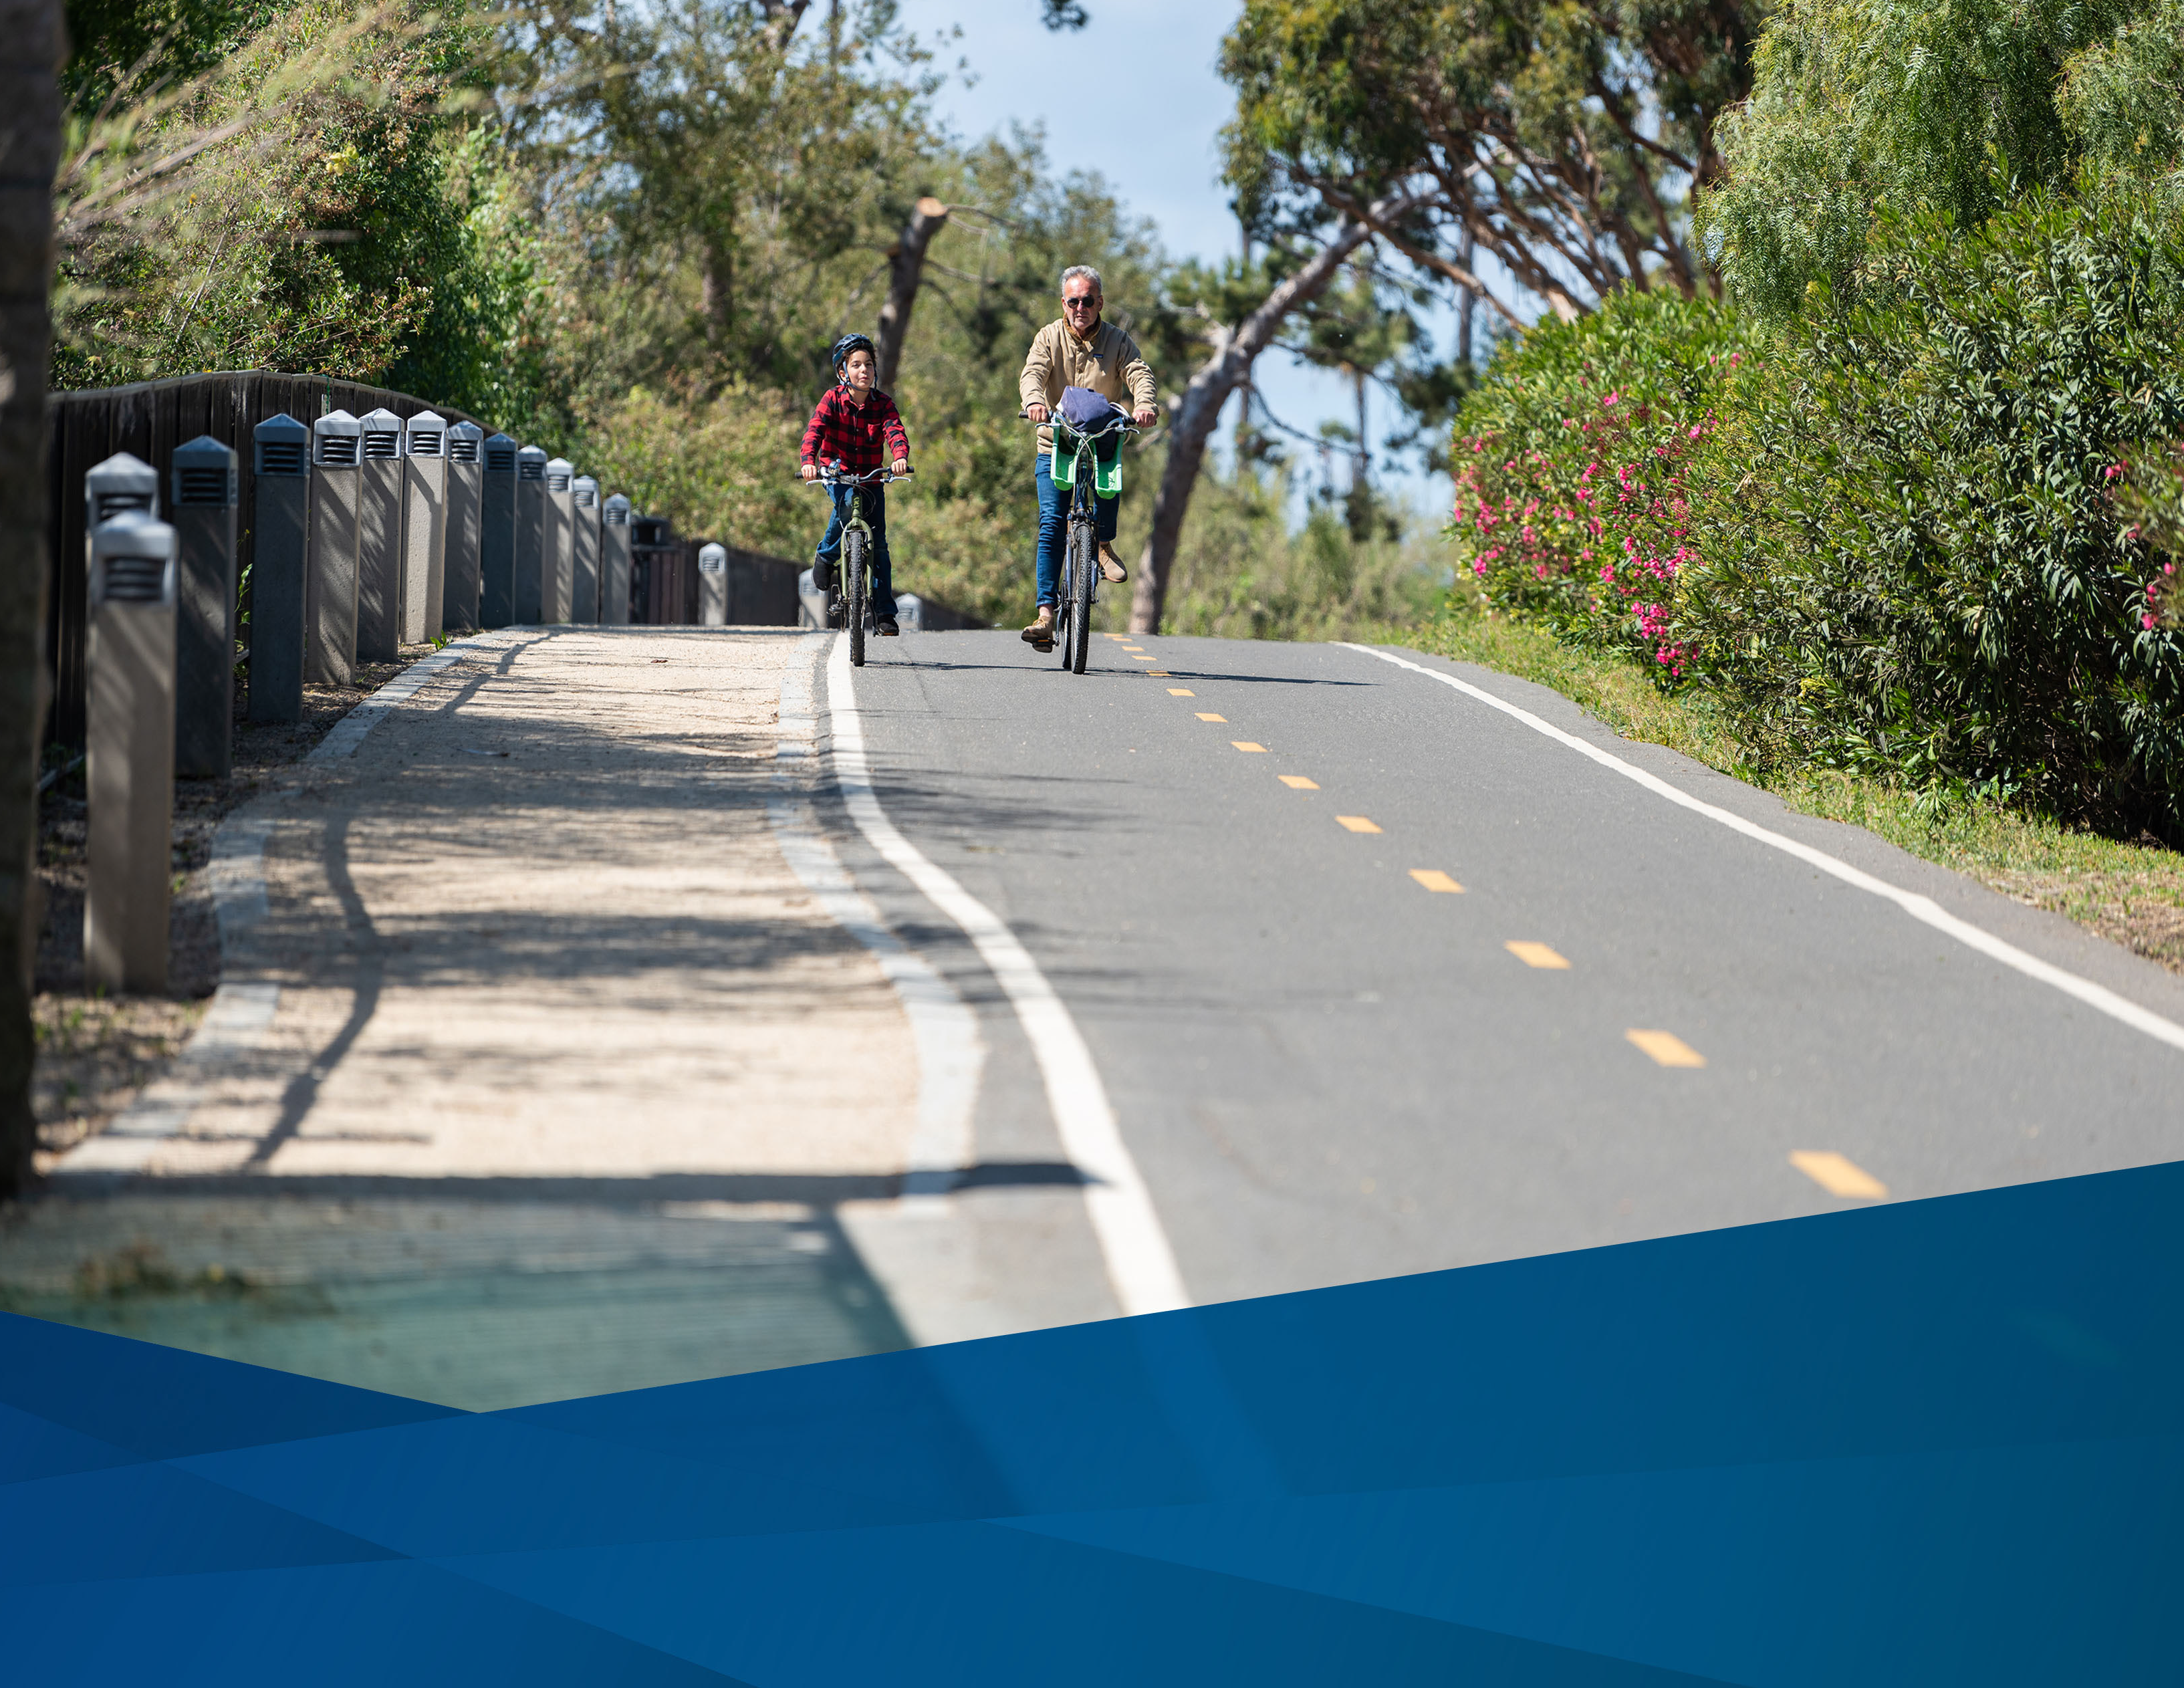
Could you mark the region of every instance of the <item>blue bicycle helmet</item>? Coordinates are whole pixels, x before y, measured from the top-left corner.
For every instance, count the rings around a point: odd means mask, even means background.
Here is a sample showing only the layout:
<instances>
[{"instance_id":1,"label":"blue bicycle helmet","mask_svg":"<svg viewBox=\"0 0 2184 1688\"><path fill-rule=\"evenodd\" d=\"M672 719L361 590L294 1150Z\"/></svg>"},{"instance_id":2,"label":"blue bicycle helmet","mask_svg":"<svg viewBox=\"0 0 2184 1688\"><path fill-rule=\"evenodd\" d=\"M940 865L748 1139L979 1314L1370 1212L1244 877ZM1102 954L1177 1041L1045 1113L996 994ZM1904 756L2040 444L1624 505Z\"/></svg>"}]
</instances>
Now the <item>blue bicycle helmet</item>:
<instances>
[{"instance_id":1,"label":"blue bicycle helmet","mask_svg":"<svg viewBox=\"0 0 2184 1688\"><path fill-rule=\"evenodd\" d=\"M832 349L833 366L838 376L849 356L858 349L872 354L877 364L877 348L871 337L861 332L854 332L844 336L835 343Z\"/></svg>"}]
</instances>

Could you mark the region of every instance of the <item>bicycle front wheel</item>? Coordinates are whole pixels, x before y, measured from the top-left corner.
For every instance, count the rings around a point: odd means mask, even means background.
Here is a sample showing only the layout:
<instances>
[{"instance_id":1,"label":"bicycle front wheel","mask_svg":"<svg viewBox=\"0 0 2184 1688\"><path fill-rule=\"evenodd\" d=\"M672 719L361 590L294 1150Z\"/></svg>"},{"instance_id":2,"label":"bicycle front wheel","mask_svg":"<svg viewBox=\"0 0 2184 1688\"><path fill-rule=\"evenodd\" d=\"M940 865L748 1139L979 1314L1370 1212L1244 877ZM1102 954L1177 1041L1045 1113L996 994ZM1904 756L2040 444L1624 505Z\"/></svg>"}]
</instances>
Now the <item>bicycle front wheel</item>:
<instances>
[{"instance_id":1,"label":"bicycle front wheel","mask_svg":"<svg viewBox=\"0 0 2184 1688\"><path fill-rule=\"evenodd\" d=\"M1085 671L1089 650L1090 617L1097 568L1095 533L1089 523L1078 526L1072 536L1074 549L1072 616L1067 664L1074 673L1081 676Z\"/></svg>"},{"instance_id":2,"label":"bicycle front wheel","mask_svg":"<svg viewBox=\"0 0 2184 1688\"><path fill-rule=\"evenodd\" d=\"M866 535L853 528L844 536L841 556L844 577L842 596L850 643L850 655L853 666L861 666L865 660L865 628L866 602Z\"/></svg>"},{"instance_id":3,"label":"bicycle front wheel","mask_svg":"<svg viewBox=\"0 0 2184 1688\"><path fill-rule=\"evenodd\" d=\"M1061 576L1057 584L1057 595L1055 608L1055 647L1060 664L1066 671L1069 667L1073 623L1075 554L1073 538L1066 542Z\"/></svg>"}]
</instances>

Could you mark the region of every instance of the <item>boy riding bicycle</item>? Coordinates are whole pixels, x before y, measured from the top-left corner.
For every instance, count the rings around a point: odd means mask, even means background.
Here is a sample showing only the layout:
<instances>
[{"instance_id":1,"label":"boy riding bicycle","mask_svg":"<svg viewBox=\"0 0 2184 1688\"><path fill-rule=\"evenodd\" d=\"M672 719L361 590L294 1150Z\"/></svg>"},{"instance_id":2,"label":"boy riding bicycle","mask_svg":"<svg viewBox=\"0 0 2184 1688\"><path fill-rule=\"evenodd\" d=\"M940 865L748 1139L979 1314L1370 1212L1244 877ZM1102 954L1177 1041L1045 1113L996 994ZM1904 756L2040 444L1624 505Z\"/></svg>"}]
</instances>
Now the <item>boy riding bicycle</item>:
<instances>
[{"instance_id":1,"label":"boy riding bicycle","mask_svg":"<svg viewBox=\"0 0 2184 1688\"><path fill-rule=\"evenodd\" d=\"M906 472L909 449L906 433L893 399L876 388L877 359L873 342L860 332L838 339L831 353L838 383L822 397L805 433L801 448L801 474L807 482L830 470L854 476L867 475L887 462L895 474ZM852 499L861 499L864 519L872 530L872 606L876 632L889 638L900 634L892 588L883 487L869 485L860 490L843 485L829 487L835 513L815 554L815 582L823 591L832 591L844 527L850 516Z\"/></svg>"}]
</instances>

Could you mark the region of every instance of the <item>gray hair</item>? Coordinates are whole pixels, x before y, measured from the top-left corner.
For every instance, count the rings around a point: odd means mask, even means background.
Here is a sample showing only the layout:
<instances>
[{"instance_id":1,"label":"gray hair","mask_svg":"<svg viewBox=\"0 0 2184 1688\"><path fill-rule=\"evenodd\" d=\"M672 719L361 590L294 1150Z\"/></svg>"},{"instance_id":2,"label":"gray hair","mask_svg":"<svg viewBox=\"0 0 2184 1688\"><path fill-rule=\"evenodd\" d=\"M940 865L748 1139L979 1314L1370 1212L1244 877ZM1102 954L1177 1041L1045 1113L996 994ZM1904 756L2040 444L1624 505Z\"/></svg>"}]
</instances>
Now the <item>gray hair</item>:
<instances>
[{"instance_id":1,"label":"gray hair","mask_svg":"<svg viewBox=\"0 0 2184 1688\"><path fill-rule=\"evenodd\" d=\"M1064 289L1072 280L1082 279L1089 281L1094 292L1104 297L1104 289L1099 271L1091 266L1079 265L1068 267L1061 273L1061 282Z\"/></svg>"}]
</instances>

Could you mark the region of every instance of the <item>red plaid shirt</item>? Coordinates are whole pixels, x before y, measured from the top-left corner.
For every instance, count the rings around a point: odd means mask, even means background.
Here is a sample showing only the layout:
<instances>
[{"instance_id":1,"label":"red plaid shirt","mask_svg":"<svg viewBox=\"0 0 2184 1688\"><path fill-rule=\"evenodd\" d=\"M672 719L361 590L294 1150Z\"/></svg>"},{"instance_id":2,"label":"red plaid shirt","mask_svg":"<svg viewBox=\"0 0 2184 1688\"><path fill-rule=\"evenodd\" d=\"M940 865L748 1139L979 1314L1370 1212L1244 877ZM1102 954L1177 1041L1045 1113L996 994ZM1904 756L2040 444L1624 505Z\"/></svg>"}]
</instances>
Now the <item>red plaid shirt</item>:
<instances>
[{"instance_id":1,"label":"red plaid shirt","mask_svg":"<svg viewBox=\"0 0 2184 1688\"><path fill-rule=\"evenodd\" d=\"M847 389L838 385L829 389L820 400L803 437L800 461L831 466L838 461L851 474L864 474L909 454L907 437L896 407L890 397L875 389L868 393L861 406L850 398Z\"/></svg>"}]
</instances>

